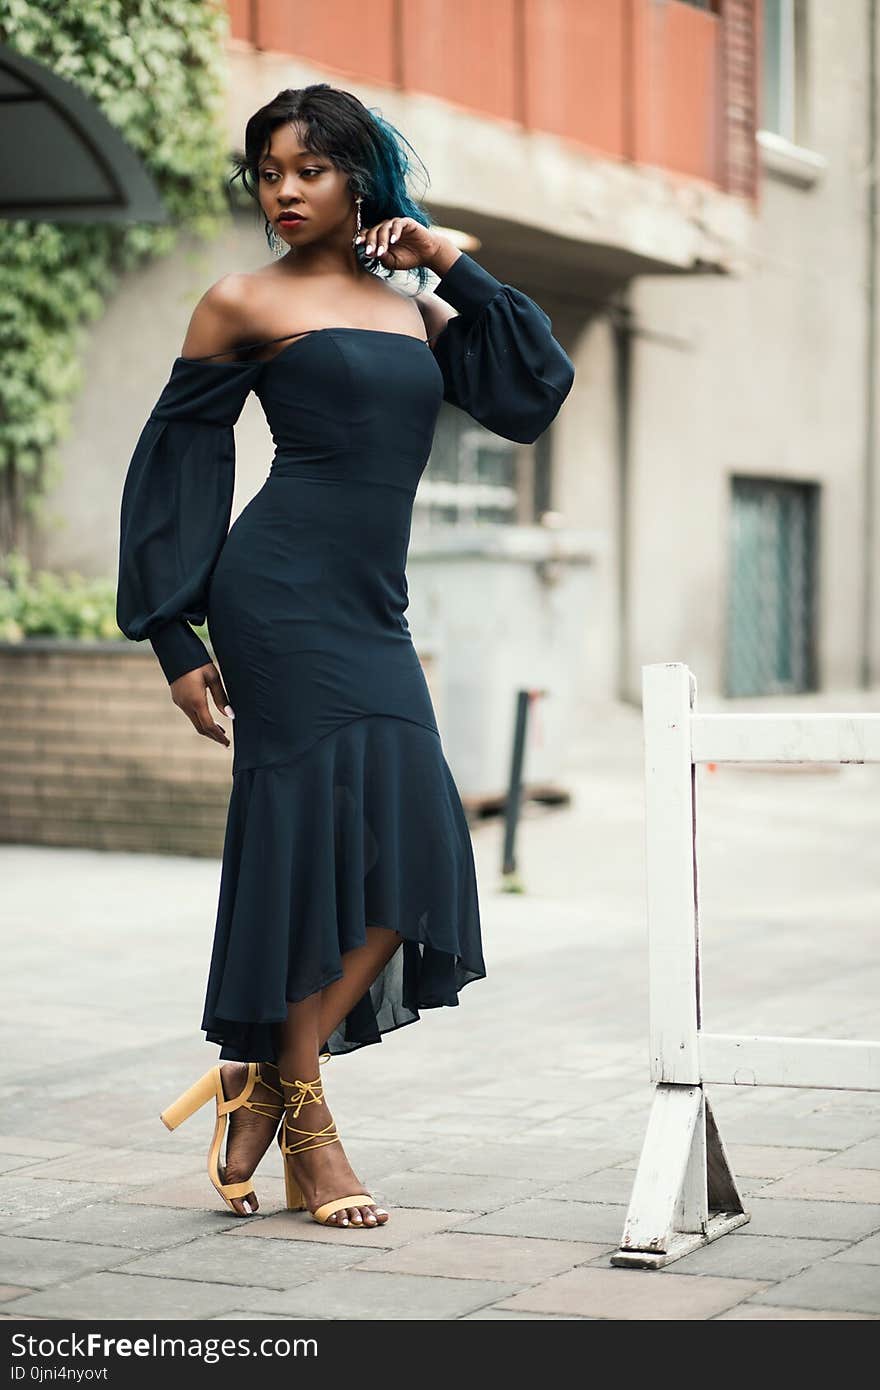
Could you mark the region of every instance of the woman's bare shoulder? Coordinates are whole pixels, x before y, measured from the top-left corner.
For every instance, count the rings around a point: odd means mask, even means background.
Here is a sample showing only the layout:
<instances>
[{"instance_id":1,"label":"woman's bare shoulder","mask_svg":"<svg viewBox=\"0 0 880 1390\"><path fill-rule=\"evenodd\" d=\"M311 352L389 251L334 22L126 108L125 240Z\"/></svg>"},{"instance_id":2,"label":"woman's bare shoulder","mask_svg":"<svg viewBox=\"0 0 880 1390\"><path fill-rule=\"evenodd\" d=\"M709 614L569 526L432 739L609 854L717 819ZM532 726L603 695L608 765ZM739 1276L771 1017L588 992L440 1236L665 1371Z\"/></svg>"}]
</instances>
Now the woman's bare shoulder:
<instances>
[{"instance_id":1,"label":"woman's bare shoulder","mask_svg":"<svg viewBox=\"0 0 880 1390\"><path fill-rule=\"evenodd\" d=\"M444 301L428 290L414 294L391 285L387 288L412 303L418 310L430 342L438 335L450 318L455 316L455 310Z\"/></svg>"},{"instance_id":2,"label":"woman's bare shoulder","mask_svg":"<svg viewBox=\"0 0 880 1390\"><path fill-rule=\"evenodd\" d=\"M232 272L223 276L206 290L193 310L181 352L182 356L195 358L231 353L248 338L247 321L248 306L252 297L253 276L246 272Z\"/></svg>"},{"instance_id":3,"label":"woman's bare shoulder","mask_svg":"<svg viewBox=\"0 0 880 1390\"><path fill-rule=\"evenodd\" d=\"M424 291L415 296L415 301L422 315L428 338L431 345L450 319L456 316L456 312L451 305L430 291Z\"/></svg>"}]
</instances>

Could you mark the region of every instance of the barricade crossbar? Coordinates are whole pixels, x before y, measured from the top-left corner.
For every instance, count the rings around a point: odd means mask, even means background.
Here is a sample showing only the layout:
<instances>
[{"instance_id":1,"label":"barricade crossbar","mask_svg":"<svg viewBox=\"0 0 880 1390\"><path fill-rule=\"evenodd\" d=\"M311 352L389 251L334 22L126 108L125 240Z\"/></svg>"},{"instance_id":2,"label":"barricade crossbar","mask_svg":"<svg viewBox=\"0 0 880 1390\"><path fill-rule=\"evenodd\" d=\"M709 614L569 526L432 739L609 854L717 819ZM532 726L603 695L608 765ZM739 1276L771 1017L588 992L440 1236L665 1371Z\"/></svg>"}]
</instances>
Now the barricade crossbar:
<instances>
[{"instance_id":1,"label":"barricade crossbar","mask_svg":"<svg viewBox=\"0 0 880 1390\"><path fill-rule=\"evenodd\" d=\"M683 663L658 663L642 667L649 994L650 1076L656 1088L619 1248L610 1258L612 1264L657 1269L749 1221L704 1087L705 1083L880 1091L880 1042L715 1034L702 1031L696 795L696 764L710 762L880 763L880 714L770 713L696 713L696 679Z\"/></svg>"}]
</instances>

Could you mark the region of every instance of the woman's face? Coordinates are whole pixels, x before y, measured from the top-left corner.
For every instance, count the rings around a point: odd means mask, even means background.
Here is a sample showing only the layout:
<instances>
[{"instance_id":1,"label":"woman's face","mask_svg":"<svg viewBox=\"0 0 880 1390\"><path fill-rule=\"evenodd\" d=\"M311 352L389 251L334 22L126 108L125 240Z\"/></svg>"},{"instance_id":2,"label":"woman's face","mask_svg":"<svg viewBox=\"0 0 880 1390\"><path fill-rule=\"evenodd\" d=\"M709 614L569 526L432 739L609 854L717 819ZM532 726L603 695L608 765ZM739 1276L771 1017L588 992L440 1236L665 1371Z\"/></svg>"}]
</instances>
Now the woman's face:
<instances>
[{"instance_id":1,"label":"woman's face","mask_svg":"<svg viewBox=\"0 0 880 1390\"><path fill-rule=\"evenodd\" d=\"M351 242L356 226L356 209L347 174L336 167L326 156L315 154L306 150L302 132L290 124L283 124L272 132L269 145L258 165L260 203L264 213L278 235L292 247L299 247L320 241L335 240ZM283 213L300 214L302 220L283 220Z\"/></svg>"}]
</instances>

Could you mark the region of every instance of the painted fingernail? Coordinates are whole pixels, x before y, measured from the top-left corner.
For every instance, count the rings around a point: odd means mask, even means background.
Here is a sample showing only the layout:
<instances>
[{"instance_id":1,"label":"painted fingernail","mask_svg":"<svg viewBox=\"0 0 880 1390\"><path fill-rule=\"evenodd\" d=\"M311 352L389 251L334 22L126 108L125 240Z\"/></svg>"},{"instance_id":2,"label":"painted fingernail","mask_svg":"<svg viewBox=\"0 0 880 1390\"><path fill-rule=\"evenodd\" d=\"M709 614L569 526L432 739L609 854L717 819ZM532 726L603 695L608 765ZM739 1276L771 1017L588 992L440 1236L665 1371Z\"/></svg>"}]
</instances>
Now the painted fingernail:
<instances>
[{"instance_id":1,"label":"painted fingernail","mask_svg":"<svg viewBox=\"0 0 880 1390\"><path fill-rule=\"evenodd\" d=\"M367 254L371 254L374 250L374 243L368 243L365 249Z\"/></svg>"},{"instance_id":2,"label":"painted fingernail","mask_svg":"<svg viewBox=\"0 0 880 1390\"><path fill-rule=\"evenodd\" d=\"M228 705L224 707L224 712L229 718L234 719L235 716L231 706Z\"/></svg>"},{"instance_id":3,"label":"painted fingernail","mask_svg":"<svg viewBox=\"0 0 880 1390\"><path fill-rule=\"evenodd\" d=\"M398 238L398 234L393 234L390 238L390 243L394 243Z\"/></svg>"}]
</instances>

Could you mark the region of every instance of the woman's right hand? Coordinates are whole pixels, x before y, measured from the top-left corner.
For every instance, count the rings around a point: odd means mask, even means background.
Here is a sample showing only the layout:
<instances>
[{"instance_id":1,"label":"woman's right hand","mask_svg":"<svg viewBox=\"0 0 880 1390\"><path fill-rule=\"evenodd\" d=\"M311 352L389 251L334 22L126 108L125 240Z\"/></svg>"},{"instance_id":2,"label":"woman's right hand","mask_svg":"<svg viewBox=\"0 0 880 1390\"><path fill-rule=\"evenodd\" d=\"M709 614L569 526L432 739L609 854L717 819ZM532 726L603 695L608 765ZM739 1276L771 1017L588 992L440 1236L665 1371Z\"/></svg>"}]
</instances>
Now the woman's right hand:
<instances>
[{"instance_id":1,"label":"woman's right hand","mask_svg":"<svg viewBox=\"0 0 880 1390\"><path fill-rule=\"evenodd\" d=\"M179 676L170 686L172 700L188 717L198 733L229 747L230 741L224 729L216 723L211 713L208 700L209 690L219 710L234 718L219 672L213 662Z\"/></svg>"}]
</instances>

